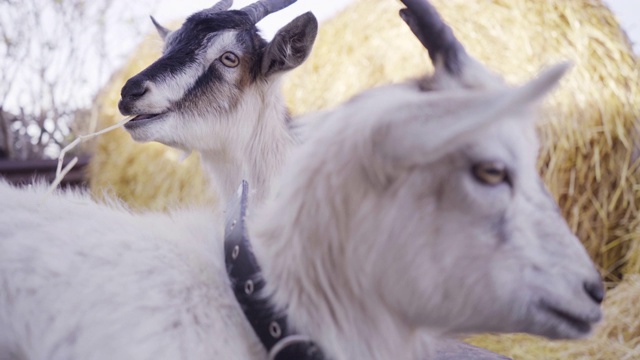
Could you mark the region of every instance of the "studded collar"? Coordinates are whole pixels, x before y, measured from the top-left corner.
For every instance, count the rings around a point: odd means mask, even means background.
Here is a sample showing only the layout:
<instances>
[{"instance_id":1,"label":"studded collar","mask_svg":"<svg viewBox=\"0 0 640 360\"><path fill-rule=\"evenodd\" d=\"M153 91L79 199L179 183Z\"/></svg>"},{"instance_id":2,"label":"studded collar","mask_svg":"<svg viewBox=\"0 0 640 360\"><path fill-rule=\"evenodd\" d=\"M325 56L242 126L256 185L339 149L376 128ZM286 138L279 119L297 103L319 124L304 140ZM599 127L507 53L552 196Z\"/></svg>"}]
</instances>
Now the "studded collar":
<instances>
[{"instance_id":1,"label":"studded collar","mask_svg":"<svg viewBox=\"0 0 640 360\"><path fill-rule=\"evenodd\" d=\"M235 296L252 327L269 354L269 360L325 360L324 356L318 347L306 336L296 333L288 326L286 314L276 308L262 292L266 283L262 276L260 267L253 253L249 238L247 233L245 219L247 214L248 196L248 183L243 181L238 191L238 195L230 204L227 214L224 243L226 268Z\"/></svg>"}]
</instances>

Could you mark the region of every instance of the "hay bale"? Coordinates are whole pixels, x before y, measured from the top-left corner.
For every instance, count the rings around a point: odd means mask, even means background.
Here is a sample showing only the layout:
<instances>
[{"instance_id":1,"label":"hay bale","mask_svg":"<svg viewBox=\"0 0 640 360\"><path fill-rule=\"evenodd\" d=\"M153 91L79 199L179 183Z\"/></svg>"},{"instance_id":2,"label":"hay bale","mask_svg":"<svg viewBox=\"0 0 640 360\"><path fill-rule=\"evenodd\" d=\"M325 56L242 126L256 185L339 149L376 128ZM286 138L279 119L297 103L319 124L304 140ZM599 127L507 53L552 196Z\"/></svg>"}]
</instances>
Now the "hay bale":
<instances>
[{"instance_id":1,"label":"hay bale","mask_svg":"<svg viewBox=\"0 0 640 360\"><path fill-rule=\"evenodd\" d=\"M640 100L639 68L628 41L613 15L599 0L546 0L542 1L514 0L455 1L433 0L436 6L472 55L506 77L509 82L524 82L544 65L570 59L576 66L546 104L540 129L543 142L540 157L540 167L545 181L558 201L573 231L577 234L609 280L618 281L624 273L640 273L640 162L637 155L638 137L637 123ZM321 27L317 43L309 61L291 75L285 85L286 98L295 115L337 104L363 89L424 74L430 66L426 53L398 16L399 4L389 0L361 0ZM179 165L172 151L156 144L136 145L120 130L100 139L90 174L92 190L99 191L109 185L115 194L140 207L159 209L177 201L202 202L201 193L207 190L195 157ZM109 124L117 121L116 103L123 80L154 60L146 45L122 74L114 80L103 99L102 123Z\"/></svg>"}]
</instances>

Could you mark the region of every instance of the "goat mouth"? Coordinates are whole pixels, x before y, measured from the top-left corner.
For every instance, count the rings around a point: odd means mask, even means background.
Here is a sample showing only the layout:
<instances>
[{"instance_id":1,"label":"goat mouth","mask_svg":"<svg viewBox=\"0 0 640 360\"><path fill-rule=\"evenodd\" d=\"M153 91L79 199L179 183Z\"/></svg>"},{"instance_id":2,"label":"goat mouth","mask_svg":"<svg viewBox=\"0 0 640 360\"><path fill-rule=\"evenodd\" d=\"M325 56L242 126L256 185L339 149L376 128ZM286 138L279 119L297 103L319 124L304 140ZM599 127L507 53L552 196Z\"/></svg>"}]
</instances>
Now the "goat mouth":
<instances>
[{"instance_id":1,"label":"goat mouth","mask_svg":"<svg viewBox=\"0 0 640 360\"><path fill-rule=\"evenodd\" d=\"M157 114L141 114L137 115L124 124L125 128L129 129L147 124L148 123L156 120L160 118L165 113L159 113Z\"/></svg>"},{"instance_id":2,"label":"goat mouth","mask_svg":"<svg viewBox=\"0 0 640 360\"><path fill-rule=\"evenodd\" d=\"M579 333L584 334L588 334L591 330L593 321L584 317L585 316L580 316L554 306L548 304L544 302L540 304L542 309L556 318L559 319L570 326L573 329Z\"/></svg>"}]
</instances>

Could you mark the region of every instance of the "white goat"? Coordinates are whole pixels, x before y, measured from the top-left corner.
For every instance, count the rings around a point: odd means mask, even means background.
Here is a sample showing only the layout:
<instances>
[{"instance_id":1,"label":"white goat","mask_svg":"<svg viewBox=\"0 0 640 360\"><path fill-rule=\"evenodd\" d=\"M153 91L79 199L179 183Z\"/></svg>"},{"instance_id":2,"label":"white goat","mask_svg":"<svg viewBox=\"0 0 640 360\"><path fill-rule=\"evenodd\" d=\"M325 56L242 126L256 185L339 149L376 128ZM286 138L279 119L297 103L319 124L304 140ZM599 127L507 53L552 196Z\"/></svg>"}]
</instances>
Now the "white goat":
<instances>
[{"instance_id":1,"label":"white goat","mask_svg":"<svg viewBox=\"0 0 640 360\"><path fill-rule=\"evenodd\" d=\"M196 150L201 153L204 167L211 176L218 194L225 200L232 196L241 180L246 179L252 184L254 202L262 202L269 192L274 176L278 174L294 142L288 129L290 117L285 106L280 87L280 80L283 74L301 64L309 55L317 33L317 21L311 13L302 14L280 30L269 44L261 38L255 25L262 18L291 4L296 0L263 0L239 10L226 10L232 5L232 0L222 0L211 8L194 14L187 19L179 30L171 31L153 21L166 44L162 57L140 73L128 80L122 89L119 109L123 115L136 115L124 126L136 141L156 141L188 151Z\"/></svg>"},{"instance_id":2,"label":"white goat","mask_svg":"<svg viewBox=\"0 0 640 360\"><path fill-rule=\"evenodd\" d=\"M330 359L420 359L430 350L423 348L425 336L484 331L522 331L557 338L583 337L601 317L602 283L582 244L570 232L535 170L537 143L529 108L555 84L566 68L559 65L519 88L425 92L414 84L393 85L369 91L328 113L314 127L314 132L290 160L279 187L279 196L249 217L249 227L268 287L264 295L287 313L291 326L314 340ZM266 359L265 352L236 302L225 268L221 230L209 210L187 210L164 214L132 214L116 206L99 205L76 193L59 193L43 201L44 187L21 190L0 183L0 355L20 359Z\"/></svg>"},{"instance_id":3,"label":"white goat","mask_svg":"<svg viewBox=\"0 0 640 360\"><path fill-rule=\"evenodd\" d=\"M241 53L236 48L243 44L243 37L236 36L231 45L225 43L224 32L235 31L235 25L227 24L228 18L244 18L243 14L225 11L232 1L226 1L189 18L179 31L173 32L161 26L152 18L160 34L167 42L164 56L146 70L129 81L123 89L120 107L125 114L155 112L163 113L168 108L175 108L169 121L148 121L149 115L138 116L127 128L138 141L155 140L190 150L195 149L203 152L203 164L213 178L223 199L227 198L241 178L249 178L252 184L257 184L257 196L251 199L254 205L267 198L270 185L293 147L292 134L300 137L305 128L300 120L291 131L279 88L278 76L272 76L274 66L269 65L270 71L256 68L266 63L257 61L263 56L272 63L284 63L276 74L299 65L308 55L317 31L315 22L310 15L287 26L277 35L267 51L244 47ZM207 62L216 57L225 67L227 52L220 56L223 51L233 50L247 66L237 71L234 78L226 78L220 74L211 75L207 69L191 69L194 63ZM195 53L215 53L209 58L181 56L177 62L174 49L194 49ZM440 348L458 353L471 350L459 344L441 343ZM236 101L246 106L220 110L220 104ZM184 89L193 83L198 90L198 97L187 94ZM271 6L270 13L285 5L285 3L261 2ZM254 37L254 42L262 42L256 34L251 21L251 30L245 33ZM199 26L204 19L218 26ZM169 71L180 74L172 77L164 75ZM230 93L229 89L235 82L237 91ZM260 75L247 82L252 72ZM205 42L198 42L201 37L210 38ZM184 128L185 123L195 125ZM272 49L282 49L280 54ZM139 127L144 126L144 133Z\"/></svg>"}]
</instances>

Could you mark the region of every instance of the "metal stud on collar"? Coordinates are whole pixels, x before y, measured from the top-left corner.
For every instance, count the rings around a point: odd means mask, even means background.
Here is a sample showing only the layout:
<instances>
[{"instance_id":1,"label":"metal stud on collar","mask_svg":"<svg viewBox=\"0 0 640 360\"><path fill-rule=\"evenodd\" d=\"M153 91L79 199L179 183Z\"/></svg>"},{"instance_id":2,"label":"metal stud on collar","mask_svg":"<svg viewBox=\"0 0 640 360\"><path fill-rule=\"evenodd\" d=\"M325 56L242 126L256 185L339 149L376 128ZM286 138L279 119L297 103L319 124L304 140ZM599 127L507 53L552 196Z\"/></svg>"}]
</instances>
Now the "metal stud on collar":
<instances>
[{"instance_id":1,"label":"metal stud on collar","mask_svg":"<svg viewBox=\"0 0 640 360\"><path fill-rule=\"evenodd\" d=\"M282 332L280 326L277 322L273 321L270 325L269 327L269 331L272 337L275 338L279 338L282 334Z\"/></svg>"},{"instance_id":2,"label":"metal stud on collar","mask_svg":"<svg viewBox=\"0 0 640 360\"><path fill-rule=\"evenodd\" d=\"M235 245L232 251L232 259L236 260L239 254L240 249L238 245Z\"/></svg>"},{"instance_id":3,"label":"metal stud on collar","mask_svg":"<svg viewBox=\"0 0 640 360\"><path fill-rule=\"evenodd\" d=\"M247 280L244 287L245 292L247 295L251 295L254 291L254 284L252 280Z\"/></svg>"}]
</instances>

